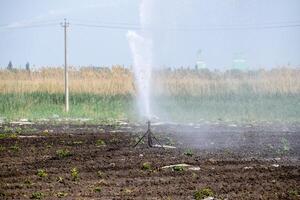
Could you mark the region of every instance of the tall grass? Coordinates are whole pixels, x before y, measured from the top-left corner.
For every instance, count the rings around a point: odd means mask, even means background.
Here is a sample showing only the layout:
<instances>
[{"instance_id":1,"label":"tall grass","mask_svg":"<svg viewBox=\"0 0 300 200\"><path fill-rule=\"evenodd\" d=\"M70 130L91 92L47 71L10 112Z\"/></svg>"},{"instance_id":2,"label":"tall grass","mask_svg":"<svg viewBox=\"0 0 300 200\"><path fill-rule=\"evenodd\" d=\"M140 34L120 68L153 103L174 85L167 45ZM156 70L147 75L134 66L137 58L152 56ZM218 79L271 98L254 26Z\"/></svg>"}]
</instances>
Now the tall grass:
<instances>
[{"instance_id":1,"label":"tall grass","mask_svg":"<svg viewBox=\"0 0 300 200\"><path fill-rule=\"evenodd\" d=\"M87 68L83 68L77 71L73 68L69 69L70 91L74 93L91 93L96 94L109 95L132 94L134 90L132 79L133 81L132 75L127 69L116 66L110 69L108 68L99 69ZM61 68L43 68L39 70L31 72L20 70L12 71L4 70L0 70L0 93L13 93L36 92L59 93L64 93L64 70Z\"/></svg>"},{"instance_id":2,"label":"tall grass","mask_svg":"<svg viewBox=\"0 0 300 200\"><path fill-rule=\"evenodd\" d=\"M163 70L155 71L153 75L152 86L154 95L168 95L172 96L177 95L202 96L221 94L233 94L243 92L251 92L255 94L300 94L300 69L279 68L270 70L261 70L245 72L233 70L222 72L217 71L181 69L173 70ZM110 68L82 68L79 70L71 69L69 74L70 84L70 92L75 93L86 93L106 95L135 95L134 76L129 69L118 66ZM33 92L64 93L63 68L43 68L37 71L29 72L20 70L14 71L0 70L0 93L16 93Z\"/></svg>"},{"instance_id":3,"label":"tall grass","mask_svg":"<svg viewBox=\"0 0 300 200\"><path fill-rule=\"evenodd\" d=\"M300 69L278 68L280 69L249 71L245 72L237 70L231 70L223 72L204 70L181 70L165 71L158 73L154 78L154 83L160 86L160 90L156 92L161 94L174 95L203 96L218 95L231 94L250 93L264 95L285 94L283 95L294 94L300 94Z\"/></svg>"},{"instance_id":4,"label":"tall grass","mask_svg":"<svg viewBox=\"0 0 300 200\"><path fill-rule=\"evenodd\" d=\"M130 95L122 95L106 96L84 93L79 94L79 93L70 95L70 113L64 113L64 95L60 93L32 92L30 93L5 93L7 94L0 93L0 117L4 117L8 119L27 118L31 119L52 118L70 117L75 118L88 118L98 120L109 120L129 118L133 119L135 110L134 101Z\"/></svg>"},{"instance_id":5,"label":"tall grass","mask_svg":"<svg viewBox=\"0 0 300 200\"><path fill-rule=\"evenodd\" d=\"M219 120L230 121L300 121L300 69L278 68L270 70L242 71L235 70L219 71L180 69L168 69L154 71L152 81L152 103L153 113L164 119L180 121L195 121L208 120L215 121ZM64 77L62 68L42 68L31 72L19 70L12 71L0 70L0 117L12 119L24 117L33 119L54 117L58 115L62 117L84 117L96 119L121 119L126 118L134 119L137 114L134 99L136 92L134 84L134 76L130 69L117 66L109 68L82 68L78 70L74 68L70 69L70 110L68 114L64 113Z\"/></svg>"}]
</instances>

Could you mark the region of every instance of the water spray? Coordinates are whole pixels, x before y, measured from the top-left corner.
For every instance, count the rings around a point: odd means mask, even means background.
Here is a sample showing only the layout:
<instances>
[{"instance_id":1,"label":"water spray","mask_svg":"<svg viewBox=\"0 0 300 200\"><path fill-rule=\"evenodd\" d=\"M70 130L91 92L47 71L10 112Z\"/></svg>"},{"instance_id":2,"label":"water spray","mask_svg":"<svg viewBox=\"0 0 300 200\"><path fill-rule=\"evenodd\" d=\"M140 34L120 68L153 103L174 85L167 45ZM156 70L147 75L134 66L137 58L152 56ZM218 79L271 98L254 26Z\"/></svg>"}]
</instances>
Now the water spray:
<instances>
[{"instance_id":1,"label":"water spray","mask_svg":"<svg viewBox=\"0 0 300 200\"><path fill-rule=\"evenodd\" d=\"M152 115L150 105L151 78L153 62L153 54L152 56L153 43L151 31L149 33L149 28L153 25L152 23L154 7L154 0L141 0L139 9L140 17L140 21L142 29L138 31L128 31L127 36L129 44L133 57L133 70L135 79L135 83L137 90L137 100L139 109L141 116L148 118L147 125L147 130L145 133L134 146L135 147L146 137L148 146L149 147L163 147L158 140L153 134L151 130L151 124L150 119ZM153 140L154 140L160 145L153 145Z\"/></svg>"}]
</instances>

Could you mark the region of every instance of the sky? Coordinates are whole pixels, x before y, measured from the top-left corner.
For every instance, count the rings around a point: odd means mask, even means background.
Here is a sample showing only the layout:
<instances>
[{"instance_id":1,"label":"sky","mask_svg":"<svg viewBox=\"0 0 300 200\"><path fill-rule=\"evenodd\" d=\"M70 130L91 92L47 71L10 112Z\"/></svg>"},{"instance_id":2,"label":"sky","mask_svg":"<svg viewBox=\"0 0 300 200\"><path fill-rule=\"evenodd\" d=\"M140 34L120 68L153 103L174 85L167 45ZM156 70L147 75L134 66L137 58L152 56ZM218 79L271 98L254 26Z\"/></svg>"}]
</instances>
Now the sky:
<instances>
[{"instance_id":1,"label":"sky","mask_svg":"<svg viewBox=\"0 0 300 200\"><path fill-rule=\"evenodd\" d=\"M197 52L201 50L201 58L209 68L221 69L230 67L236 57L243 57L246 61L249 68L271 68L285 65L300 66L300 0L294 0L159 0L147 0L154 1L153 8L149 10L153 27L145 31L151 32L153 47L153 64L158 67L194 67L198 57ZM110 66L116 64L128 66L132 65L133 61L126 35L129 30L140 27L140 20L139 5L141 0L34 0L0 0L0 66L6 67L10 59L14 66L25 67L26 62L36 66L62 66L64 62L64 41L63 28L59 25L65 17L70 24L68 28L68 64L76 66ZM98 27L103 25L107 28Z\"/></svg>"}]
</instances>

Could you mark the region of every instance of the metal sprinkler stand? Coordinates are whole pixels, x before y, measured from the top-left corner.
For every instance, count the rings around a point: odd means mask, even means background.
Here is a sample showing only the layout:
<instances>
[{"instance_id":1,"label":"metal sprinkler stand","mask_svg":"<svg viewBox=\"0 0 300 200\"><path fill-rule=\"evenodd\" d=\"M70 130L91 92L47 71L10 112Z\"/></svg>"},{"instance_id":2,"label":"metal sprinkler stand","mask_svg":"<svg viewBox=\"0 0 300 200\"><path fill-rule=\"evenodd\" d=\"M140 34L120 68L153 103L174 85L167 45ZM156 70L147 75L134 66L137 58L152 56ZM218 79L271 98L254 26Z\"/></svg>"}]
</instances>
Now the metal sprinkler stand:
<instances>
[{"instance_id":1,"label":"metal sprinkler stand","mask_svg":"<svg viewBox=\"0 0 300 200\"><path fill-rule=\"evenodd\" d=\"M144 134L134 146L135 147L146 137L147 137L147 141L148 147L152 148L153 146L154 148L153 143L153 138L160 146L160 147L164 148L162 144L159 141L153 134L151 131L151 123L149 119L147 123L148 127L146 133Z\"/></svg>"}]
</instances>

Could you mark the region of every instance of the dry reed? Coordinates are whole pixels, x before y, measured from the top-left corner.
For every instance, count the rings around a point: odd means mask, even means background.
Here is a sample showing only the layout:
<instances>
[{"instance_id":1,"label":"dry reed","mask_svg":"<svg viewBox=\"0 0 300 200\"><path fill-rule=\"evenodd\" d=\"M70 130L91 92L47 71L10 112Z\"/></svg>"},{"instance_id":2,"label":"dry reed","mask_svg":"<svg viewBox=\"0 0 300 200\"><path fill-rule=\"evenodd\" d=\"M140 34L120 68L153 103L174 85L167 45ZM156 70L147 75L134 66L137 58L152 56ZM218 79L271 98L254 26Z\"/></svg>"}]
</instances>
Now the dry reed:
<instances>
[{"instance_id":1,"label":"dry reed","mask_svg":"<svg viewBox=\"0 0 300 200\"><path fill-rule=\"evenodd\" d=\"M256 94L300 94L300 69L278 68L270 70L261 70L245 72L234 70L223 72L203 70L191 70L187 69L165 70L154 71L153 75L152 86L154 93L160 95L189 95L196 96L201 95L228 94L236 93L241 91L252 92ZM70 91L74 93L89 93L105 95L124 95L128 94L135 95L134 78L132 73L129 69L118 66L114 66L110 68L82 68L78 70L71 68L69 76L70 82ZM63 68L42 68L36 71L30 72L20 70L12 71L4 70L0 70L0 93L17 93L36 92L63 93L64 89Z\"/></svg>"}]
</instances>

